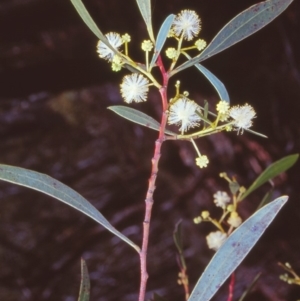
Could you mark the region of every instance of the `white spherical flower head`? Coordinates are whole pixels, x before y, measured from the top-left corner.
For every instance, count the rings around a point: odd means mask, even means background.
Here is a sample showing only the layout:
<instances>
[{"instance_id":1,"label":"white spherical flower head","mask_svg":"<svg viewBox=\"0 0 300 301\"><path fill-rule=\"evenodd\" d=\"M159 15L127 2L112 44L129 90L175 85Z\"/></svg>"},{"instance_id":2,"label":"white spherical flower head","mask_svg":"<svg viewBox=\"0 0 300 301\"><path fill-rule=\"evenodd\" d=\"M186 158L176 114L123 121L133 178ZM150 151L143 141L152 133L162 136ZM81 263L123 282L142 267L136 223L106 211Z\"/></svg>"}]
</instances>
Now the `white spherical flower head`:
<instances>
[{"instance_id":1,"label":"white spherical flower head","mask_svg":"<svg viewBox=\"0 0 300 301\"><path fill-rule=\"evenodd\" d=\"M130 103L133 101L135 102L139 102L146 101L147 99L147 95L149 88L149 83L148 79L143 76L142 74L134 73L133 74L125 76L121 85L120 84L122 97L124 98L125 102Z\"/></svg>"},{"instance_id":2,"label":"white spherical flower head","mask_svg":"<svg viewBox=\"0 0 300 301\"><path fill-rule=\"evenodd\" d=\"M181 125L180 129L179 129L182 133L186 132L189 128L192 128L198 126L201 119L197 113L195 112L201 108L193 101L183 97L178 99L175 103L170 106L169 112L168 123L170 124L174 124Z\"/></svg>"},{"instance_id":3,"label":"white spherical flower head","mask_svg":"<svg viewBox=\"0 0 300 301\"><path fill-rule=\"evenodd\" d=\"M252 125L252 119L256 117L256 113L253 108L253 107L247 104L243 105L245 106L235 106L230 109L229 114L232 119L233 117L233 126L237 128L238 133L238 135L241 130L241 134L243 133L244 129L249 129Z\"/></svg>"},{"instance_id":4,"label":"white spherical flower head","mask_svg":"<svg viewBox=\"0 0 300 301\"><path fill-rule=\"evenodd\" d=\"M112 61L115 54L107 45L100 40L97 45L97 51L99 55L99 57L106 59L111 62ZM118 50L118 49L123 43L121 36L117 33L111 32L105 35L109 43L114 49Z\"/></svg>"},{"instance_id":5,"label":"white spherical flower head","mask_svg":"<svg viewBox=\"0 0 300 301\"><path fill-rule=\"evenodd\" d=\"M217 207L225 208L228 203L230 202L230 198L228 194L226 192L222 191L218 191L213 195L214 199L214 203L215 203Z\"/></svg>"},{"instance_id":6,"label":"white spherical flower head","mask_svg":"<svg viewBox=\"0 0 300 301\"><path fill-rule=\"evenodd\" d=\"M217 231L215 232L211 232L207 237L206 235L206 240L209 248L216 251L220 248L227 238L227 236L226 234L221 232L222 231Z\"/></svg>"},{"instance_id":7,"label":"white spherical flower head","mask_svg":"<svg viewBox=\"0 0 300 301\"><path fill-rule=\"evenodd\" d=\"M175 19L173 23L172 29L174 33L178 38L182 33L184 38L185 39L189 41L191 40L198 35L201 28L200 24L200 20L198 16L195 12L196 11L188 10L183 10Z\"/></svg>"}]
</instances>

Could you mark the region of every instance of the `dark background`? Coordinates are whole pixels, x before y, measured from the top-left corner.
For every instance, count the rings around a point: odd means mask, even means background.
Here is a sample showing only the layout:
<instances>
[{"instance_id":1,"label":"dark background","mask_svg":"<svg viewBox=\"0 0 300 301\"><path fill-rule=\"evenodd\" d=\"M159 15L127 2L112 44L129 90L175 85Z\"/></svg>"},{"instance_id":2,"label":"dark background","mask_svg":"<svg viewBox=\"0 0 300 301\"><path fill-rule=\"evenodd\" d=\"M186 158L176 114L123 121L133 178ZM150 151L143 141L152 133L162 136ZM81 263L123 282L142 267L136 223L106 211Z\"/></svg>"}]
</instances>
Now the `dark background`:
<instances>
[{"instance_id":1,"label":"dark background","mask_svg":"<svg viewBox=\"0 0 300 301\"><path fill-rule=\"evenodd\" d=\"M118 86L126 72L114 74L106 62L98 58L95 50L97 40L81 20L68 0L0 0L0 163L15 165L45 173L74 188L98 208L116 228L140 245L145 194L151 166L150 162L157 133L126 121L105 108L111 105L123 104ZM205 236L214 229L207 224L194 225L192 221L202 210L211 210L215 216L221 213L213 208L212 195L218 190L228 190L227 184L217 175L224 171L237 178L241 185L249 186L259 173L271 163L289 154L299 152L300 125L299 120L300 94L300 0L295 0L283 14L260 32L206 61L204 65L223 81L231 97L231 104L251 103L257 112L253 129L268 135L266 140L249 134L223 133L197 141L200 151L208 155L211 162L208 168L201 170L194 165L195 152L188 142L167 142L163 146L156 192L150 241L148 299L155 291L169 300L184 300L183 290L177 283L176 249L172 240L172 233L177 220L183 220L185 254L192 287L214 253L206 247ZM91 300L137 300L139 280L139 265L137 253L87 217L59 202L37 192L6 183L0 183L0 301L40 300L77 300L80 278L80 257L86 258L92 283ZM278 278L282 271L277 265L277 261L290 262L300 273L299 204L299 162L287 173L275 179L274 197L285 194L291 196L287 204L237 271L234 300L238 299L257 274L263 272L252 293L244 300L279 301L300 299L300 289L283 283ZM200 36L208 41L233 17L256 2L251 0L213 0L209 1L163 0L152 2L154 15L153 20L155 32L168 14L176 14L186 8L196 10L202 19L203 27ZM134 0L85 0L85 4L102 31L128 32L132 36L131 51L147 37L142 19ZM173 80L181 79L182 86L201 105L206 98L212 105L217 102L217 94L196 70L188 69ZM240 212L244 219L251 215L270 186L265 185L241 203ZM160 102L158 92L152 90L147 103L133 106L160 120ZM228 283L213 300L226 300ZM133 58L142 59L141 53L132 51Z\"/></svg>"}]
</instances>

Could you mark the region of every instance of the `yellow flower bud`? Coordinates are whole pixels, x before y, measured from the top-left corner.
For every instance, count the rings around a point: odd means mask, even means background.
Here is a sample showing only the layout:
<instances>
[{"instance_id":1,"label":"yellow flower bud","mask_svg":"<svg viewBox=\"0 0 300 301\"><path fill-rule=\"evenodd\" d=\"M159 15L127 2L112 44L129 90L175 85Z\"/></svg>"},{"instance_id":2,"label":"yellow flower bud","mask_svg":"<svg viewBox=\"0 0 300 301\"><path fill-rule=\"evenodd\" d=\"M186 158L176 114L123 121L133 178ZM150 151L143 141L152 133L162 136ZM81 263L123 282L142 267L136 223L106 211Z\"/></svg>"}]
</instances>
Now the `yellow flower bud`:
<instances>
[{"instance_id":1,"label":"yellow flower bud","mask_svg":"<svg viewBox=\"0 0 300 301\"><path fill-rule=\"evenodd\" d=\"M152 50L153 46L152 42L149 40L145 40L144 42L143 40L142 46L141 46L144 51L148 52Z\"/></svg>"},{"instance_id":2,"label":"yellow flower bud","mask_svg":"<svg viewBox=\"0 0 300 301\"><path fill-rule=\"evenodd\" d=\"M242 220L236 211L233 211L227 221L229 225L230 225L235 228L239 227L241 225L242 221Z\"/></svg>"},{"instance_id":3,"label":"yellow flower bud","mask_svg":"<svg viewBox=\"0 0 300 301\"><path fill-rule=\"evenodd\" d=\"M203 211L201 214L201 216L204 220L208 218L210 215L209 211Z\"/></svg>"},{"instance_id":4,"label":"yellow flower bud","mask_svg":"<svg viewBox=\"0 0 300 301\"><path fill-rule=\"evenodd\" d=\"M166 56L170 59L175 59L178 55L178 53L176 49L174 48L168 48L166 51Z\"/></svg>"}]
</instances>

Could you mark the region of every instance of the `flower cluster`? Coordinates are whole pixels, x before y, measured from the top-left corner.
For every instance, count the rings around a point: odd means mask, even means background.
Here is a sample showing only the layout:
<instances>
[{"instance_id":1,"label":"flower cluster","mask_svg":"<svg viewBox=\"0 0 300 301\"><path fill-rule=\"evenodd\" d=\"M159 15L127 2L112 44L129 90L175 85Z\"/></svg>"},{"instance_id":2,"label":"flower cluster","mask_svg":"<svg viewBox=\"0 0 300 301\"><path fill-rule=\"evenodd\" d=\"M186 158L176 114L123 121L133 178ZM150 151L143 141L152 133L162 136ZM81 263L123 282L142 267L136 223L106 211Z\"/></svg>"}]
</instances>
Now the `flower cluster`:
<instances>
[{"instance_id":1,"label":"flower cluster","mask_svg":"<svg viewBox=\"0 0 300 301\"><path fill-rule=\"evenodd\" d=\"M176 48L172 47L168 48L165 52L167 57L173 61L169 69L172 70L175 66L179 57L181 54L189 58L187 51L194 49L201 51L205 48L207 44L205 40L199 39L191 46L182 48L183 40L190 41L194 39L194 38L198 36L201 29L201 21L198 15L195 11L191 10L182 10L175 18L171 27L170 31L168 35L169 38L175 38L178 44Z\"/></svg>"},{"instance_id":2,"label":"flower cluster","mask_svg":"<svg viewBox=\"0 0 300 301\"><path fill-rule=\"evenodd\" d=\"M125 53L127 56L128 52L128 44L131 40L131 37L127 33L121 36L119 33L111 32L105 35L106 39L106 41L99 40L97 44L97 52L100 58L106 59L107 61L111 63L112 70L116 72L121 70L125 62L120 51L120 48L124 43L125 47Z\"/></svg>"},{"instance_id":3,"label":"flower cluster","mask_svg":"<svg viewBox=\"0 0 300 301\"><path fill-rule=\"evenodd\" d=\"M246 104L243 106L235 106L231 108L230 107L228 102L222 100L217 104L216 109L218 113L216 120L210 122L211 126L211 132L214 133L219 121L223 122L228 121L228 123L218 127L218 131L223 130L228 130L228 126L231 126L239 132L243 133L243 131L249 129L252 125L252 120L256 114L252 106ZM183 133L192 128L200 126L201 116L201 107L191 100L183 96L179 98L175 101L170 104L170 114L168 120L169 124L176 124L181 125L179 130ZM208 132L207 126L205 133L209 133Z\"/></svg>"},{"instance_id":4,"label":"flower cluster","mask_svg":"<svg viewBox=\"0 0 300 301\"><path fill-rule=\"evenodd\" d=\"M215 206L222 209L222 213L219 219L215 219L211 217L209 211L202 211L200 215L194 218L194 223L198 224L202 222L209 222L213 224L217 229L217 231L214 231L208 234L206 237L207 244L210 249L217 251L225 241L227 237L231 234L233 230L239 227L242 223L242 219L239 215L237 211L238 204L240 200L242 195L245 191L245 188L238 185L238 183L228 177L225 172L219 175L228 181L232 196L229 196L227 192L223 191L217 191L213 196Z\"/></svg>"},{"instance_id":5,"label":"flower cluster","mask_svg":"<svg viewBox=\"0 0 300 301\"><path fill-rule=\"evenodd\" d=\"M125 34L121 36L119 33L111 32L105 35L106 41L100 40L97 45L97 50L99 57L105 59L111 63L111 67L113 71L120 71L125 64L129 64L129 65L133 63L132 67L138 71L138 72L130 74L125 76L120 86L121 94L125 102L129 103L136 102L142 102L147 100L147 95L151 84L147 76L151 78L153 83L155 81L153 77L148 73L150 72L145 72L144 68L141 68L129 58L128 53L128 43L132 40L129 34ZM154 47L153 43L149 40L145 40L141 45L142 50L146 52L146 69L148 70L149 65L148 61L149 53ZM123 44L124 46L125 54L123 54L120 48Z\"/></svg>"},{"instance_id":6,"label":"flower cluster","mask_svg":"<svg viewBox=\"0 0 300 301\"><path fill-rule=\"evenodd\" d=\"M280 262L277 264L282 267L287 273L280 275L279 279L280 278L283 281L288 283L289 284L293 284L300 285L300 277L295 271L292 267L290 263L286 262L287 263L283 264Z\"/></svg>"},{"instance_id":7,"label":"flower cluster","mask_svg":"<svg viewBox=\"0 0 300 301\"><path fill-rule=\"evenodd\" d=\"M207 167L209 160L206 155L201 154L196 144L193 139L212 134L217 133L224 130L229 131L236 130L238 134L243 134L244 130L248 130L252 125L252 119L256 117L256 113L250 105L236 106L230 107L229 102L225 100L220 100L216 106L216 114L211 112L206 108L200 106L194 101L188 98L188 92L181 94L179 90L180 83L178 81L176 85L177 91L175 97L171 99L169 105L167 113L168 117L167 121L169 125L178 125L180 134L176 137L179 139L187 139L192 142L197 154L195 161L196 165L201 168ZM151 69L155 66L153 62L150 63L150 52L153 52L155 46L151 40L144 40L141 44L141 48L145 53L145 64L134 63L128 55L128 44L131 40L131 36L127 33L121 36L119 33L111 32L105 35L106 41L102 40L97 43L97 51L100 58L107 60L110 64L113 71L119 71L124 67L130 67L134 70L132 74L124 76L123 80L120 86L121 95L126 103L138 102L143 102L147 100L147 96L151 85L161 88L161 86L152 75ZM171 47L166 50L166 54L172 61L169 71L173 69L180 55L182 54L189 58L187 51L193 49L201 51L206 47L206 43L202 38L195 41L193 46L185 48L181 47L184 40L189 41L197 37L201 29L201 21L198 15L193 10L183 10L177 15L172 24L169 36L175 38L178 44L176 48ZM216 196L215 201L216 205L222 208L226 208L226 200L220 196ZM239 223L233 215L229 221L233 226ZM196 133L188 134L187 132L198 127Z\"/></svg>"},{"instance_id":8,"label":"flower cluster","mask_svg":"<svg viewBox=\"0 0 300 301\"><path fill-rule=\"evenodd\" d=\"M177 94L175 98L171 99L169 109L168 124L172 125L174 124L180 126L179 130L181 134L180 138L186 138L192 141L198 156L196 159L196 164L201 168L206 167L209 161L206 155L201 155L196 145L192 139L226 130L226 131L237 130L237 132L242 134L244 130L248 130L252 124L252 120L255 116L255 111L250 105L246 104L243 106L235 106L231 108L228 102L223 100L219 101L216 106L217 115L211 113L212 116L215 116L215 120L210 120L208 113L195 102L187 98L188 93L180 94L179 89L180 84L179 81L176 85L177 90ZM203 129L191 134L184 134L189 130L196 127L200 127L203 124ZM224 124L219 124L220 121Z\"/></svg>"}]
</instances>

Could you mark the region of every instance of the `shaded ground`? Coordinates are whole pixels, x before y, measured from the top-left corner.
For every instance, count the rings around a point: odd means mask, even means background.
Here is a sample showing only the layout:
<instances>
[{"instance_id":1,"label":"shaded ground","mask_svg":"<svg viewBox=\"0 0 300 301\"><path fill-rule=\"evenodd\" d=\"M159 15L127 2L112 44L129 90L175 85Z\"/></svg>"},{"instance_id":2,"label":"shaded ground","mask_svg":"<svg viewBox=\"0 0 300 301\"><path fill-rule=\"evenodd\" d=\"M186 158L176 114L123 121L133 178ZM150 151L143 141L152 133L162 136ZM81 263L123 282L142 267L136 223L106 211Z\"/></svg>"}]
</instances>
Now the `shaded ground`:
<instances>
[{"instance_id":1,"label":"shaded ground","mask_svg":"<svg viewBox=\"0 0 300 301\"><path fill-rule=\"evenodd\" d=\"M105 108L111 105L122 104L118 86L123 74L113 74L105 62L98 59L95 50L96 40L79 18L69 2L59 0L1 0L0 5L0 86L0 157L1 163L24 167L48 174L75 189L90 201L122 232L136 242L140 243L145 194L156 133L121 119ZM240 183L247 186L270 163L288 154L299 152L300 46L299 37L300 1L294 3L281 17L259 33L211 59L204 64L222 80L228 89L233 104L248 102L254 106L257 112L254 129L267 135L270 139L264 140L251 135L219 134L198 142L201 151L209 155L212 164L203 171L194 166L194 151L187 142L166 142L163 148L154 206L149 255L149 298L154 291L171 300L183 300L183 290L177 283L176 251L172 239L173 227L179 219L183 220L186 254L191 284L195 282L213 253L205 246L205 235L213 229L206 225L195 226L191 221L202 209L212 209L212 195L219 189L227 190L226 183L217 177L223 171L236 176ZM0 238L0 300L77 300L80 277L80 256L87 260L92 282L91 300L136 300L139 281L139 270L137 254L94 222L70 208L42 194L12 185L1 183ZM276 179L274 197L283 194L291 195L289 202L236 273L235 301L258 272L264 273L248 300L279 301L300 299L300 289L281 283L277 276L282 272L277 266L277 261L290 261L300 272L299 205L299 162L292 170ZM200 13L203 23L203 37L209 41L226 22L256 1L230 1L216 0L214 4L167 0L154 3L155 24L160 24L168 13L176 13L183 8L195 9ZM108 1L90 0L85 2L104 33L109 30L136 33L137 46L144 38L143 24L134 3L129 8L127 1L114 0ZM212 103L217 101L214 91L196 71L182 73L188 77L181 80L183 85L200 104L206 98ZM263 186L256 194L249 197L242 206L241 213L244 219L251 214L268 188ZM135 106L159 120L159 99L157 93L152 92L147 103ZM213 300L226 300L227 286Z\"/></svg>"}]
</instances>

